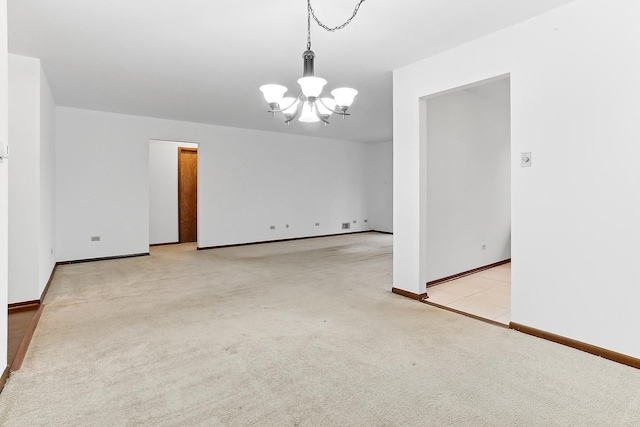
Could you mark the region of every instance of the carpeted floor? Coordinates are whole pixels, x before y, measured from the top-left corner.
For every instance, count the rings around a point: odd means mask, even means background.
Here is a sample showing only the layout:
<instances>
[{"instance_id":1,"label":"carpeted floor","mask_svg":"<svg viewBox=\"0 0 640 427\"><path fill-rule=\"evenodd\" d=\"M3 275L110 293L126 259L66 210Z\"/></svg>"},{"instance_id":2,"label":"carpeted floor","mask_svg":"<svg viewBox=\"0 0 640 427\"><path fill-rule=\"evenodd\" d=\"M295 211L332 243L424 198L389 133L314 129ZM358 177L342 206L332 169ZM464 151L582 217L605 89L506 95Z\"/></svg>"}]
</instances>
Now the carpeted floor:
<instances>
[{"instance_id":1,"label":"carpeted floor","mask_svg":"<svg viewBox=\"0 0 640 427\"><path fill-rule=\"evenodd\" d=\"M6 426L636 426L640 425L640 371L556 344L458 315L392 294L392 236L370 233L202 251L189 244L152 248L152 256L60 266L49 291L45 309L21 370L12 374L0 398L0 424Z\"/></svg>"}]
</instances>

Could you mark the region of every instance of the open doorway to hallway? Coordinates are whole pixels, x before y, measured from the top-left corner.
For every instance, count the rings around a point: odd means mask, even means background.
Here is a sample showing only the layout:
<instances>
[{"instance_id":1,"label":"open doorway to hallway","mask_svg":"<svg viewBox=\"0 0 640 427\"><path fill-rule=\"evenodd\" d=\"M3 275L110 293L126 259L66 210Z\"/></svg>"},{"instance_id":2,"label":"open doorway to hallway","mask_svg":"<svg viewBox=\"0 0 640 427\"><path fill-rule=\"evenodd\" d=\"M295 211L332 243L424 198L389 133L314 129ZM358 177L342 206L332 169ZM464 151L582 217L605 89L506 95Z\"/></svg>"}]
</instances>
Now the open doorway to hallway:
<instances>
[{"instance_id":1,"label":"open doorway to hallway","mask_svg":"<svg viewBox=\"0 0 640 427\"><path fill-rule=\"evenodd\" d=\"M511 275L511 158L510 79L508 75L430 96L426 101L426 231L426 262L428 302L503 324L509 324Z\"/></svg>"},{"instance_id":2,"label":"open doorway to hallway","mask_svg":"<svg viewBox=\"0 0 640 427\"><path fill-rule=\"evenodd\" d=\"M192 242L197 242L197 203L198 143L193 143L158 140L151 140L149 146L149 228L150 246L159 245Z\"/></svg>"},{"instance_id":3,"label":"open doorway to hallway","mask_svg":"<svg viewBox=\"0 0 640 427\"><path fill-rule=\"evenodd\" d=\"M455 278L449 281L431 286L427 290L429 296L428 302L451 310L460 312L502 324L508 325L511 318L511 263L509 262L461 277Z\"/></svg>"}]
</instances>

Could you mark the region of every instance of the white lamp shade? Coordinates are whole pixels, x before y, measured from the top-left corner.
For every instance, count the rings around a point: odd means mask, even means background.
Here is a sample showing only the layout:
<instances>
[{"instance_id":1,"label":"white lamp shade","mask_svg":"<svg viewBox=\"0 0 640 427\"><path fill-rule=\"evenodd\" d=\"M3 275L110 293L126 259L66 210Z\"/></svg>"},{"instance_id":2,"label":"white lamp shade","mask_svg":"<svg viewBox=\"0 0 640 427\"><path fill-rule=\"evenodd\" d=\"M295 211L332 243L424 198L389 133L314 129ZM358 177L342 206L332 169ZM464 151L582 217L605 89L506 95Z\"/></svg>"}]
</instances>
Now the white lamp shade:
<instances>
[{"instance_id":1,"label":"white lamp shade","mask_svg":"<svg viewBox=\"0 0 640 427\"><path fill-rule=\"evenodd\" d=\"M316 113L316 109L315 104L309 104L309 102L304 102L302 109L302 112L300 116L299 121L308 123L317 122L320 120Z\"/></svg>"},{"instance_id":2,"label":"white lamp shade","mask_svg":"<svg viewBox=\"0 0 640 427\"><path fill-rule=\"evenodd\" d=\"M299 78L297 81L300 86L303 93L306 97L318 97L321 93L324 86L327 82L325 79L319 77L311 76Z\"/></svg>"},{"instance_id":3,"label":"white lamp shade","mask_svg":"<svg viewBox=\"0 0 640 427\"><path fill-rule=\"evenodd\" d=\"M319 113L323 116L328 116L335 112L336 103L334 99L332 98L321 98L321 100L316 102Z\"/></svg>"},{"instance_id":4,"label":"white lamp shade","mask_svg":"<svg viewBox=\"0 0 640 427\"><path fill-rule=\"evenodd\" d=\"M280 104L284 95L287 91L287 89L285 86L274 84L268 84L260 87L260 89L263 93L265 100L270 104Z\"/></svg>"},{"instance_id":5,"label":"white lamp shade","mask_svg":"<svg viewBox=\"0 0 640 427\"><path fill-rule=\"evenodd\" d=\"M358 93L358 91L354 89L350 88L342 87L344 88L338 88L331 91L331 93L334 97L336 104L341 107L349 107L353 102L355 97Z\"/></svg>"},{"instance_id":6,"label":"white lamp shade","mask_svg":"<svg viewBox=\"0 0 640 427\"><path fill-rule=\"evenodd\" d=\"M285 116L286 117L290 117L295 114L298 106L299 101L297 98L289 97L283 97L280 106L283 109L282 112Z\"/></svg>"}]
</instances>

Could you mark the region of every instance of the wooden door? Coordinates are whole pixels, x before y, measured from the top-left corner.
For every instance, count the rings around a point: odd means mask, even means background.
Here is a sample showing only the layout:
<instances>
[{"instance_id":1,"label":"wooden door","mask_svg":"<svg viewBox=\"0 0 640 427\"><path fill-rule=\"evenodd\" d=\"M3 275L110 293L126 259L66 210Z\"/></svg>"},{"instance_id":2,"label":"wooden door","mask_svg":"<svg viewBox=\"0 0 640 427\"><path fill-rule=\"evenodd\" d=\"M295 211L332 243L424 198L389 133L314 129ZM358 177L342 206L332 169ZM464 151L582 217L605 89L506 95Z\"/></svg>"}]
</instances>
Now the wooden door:
<instances>
[{"instance_id":1,"label":"wooden door","mask_svg":"<svg viewBox=\"0 0 640 427\"><path fill-rule=\"evenodd\" d=\"M197 149L178 147L178 196L179 230L179 242L197 242Z\"/></svg>"}]
</instances>

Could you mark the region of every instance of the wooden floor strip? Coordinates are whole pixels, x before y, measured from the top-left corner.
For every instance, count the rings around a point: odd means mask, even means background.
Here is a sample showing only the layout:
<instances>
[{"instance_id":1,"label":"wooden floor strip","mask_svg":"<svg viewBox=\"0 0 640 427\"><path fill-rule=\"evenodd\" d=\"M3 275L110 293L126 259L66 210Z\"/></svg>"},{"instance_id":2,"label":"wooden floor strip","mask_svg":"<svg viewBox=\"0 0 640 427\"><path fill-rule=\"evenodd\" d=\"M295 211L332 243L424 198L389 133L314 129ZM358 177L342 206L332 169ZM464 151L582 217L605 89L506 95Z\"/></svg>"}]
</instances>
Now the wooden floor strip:
<instances>
[{"instance_id":1,"label":"wooden floor strip","mask_svg":"<svg viewBox=\"0 0 640 427\"><path fill-rule=\"evenodd\" d=\"M455 309L439 304L431 302L427 300L421 300L422 303L435 307L459 314L478 320L497 326L508 329L509 327L508 325L489 319L466 312Z\"/></svg>"},{"instance_id":2,"label":"wooden floor strip","mask_svg":"<svg viewBox=\"0 0 640 427\"><path fill-rule=\"evenodd\" d=\"M523 333L541 338L583 351L604 358L639 369L640 369L640 359L606 349L549 332L541 330L517 323L511 322L509 326L510 328Z\"/></svg>"},{"instance_id":3,"label":"wooden floor strip","mask_svg":"<svg viewBox=\"0 0 640 427\"><path fill-rule=\"evenodd\" d=\"M28 325L26 332L21 341L16 354L10 364L10 372L16 371L20 369L26 354L28 348L32 338L41 315L44 309L45 305L41 304L39 308L37 309Z\"/></svg>"},{"instance_id":4,"label":"wooden floor strip","mask_svg":"<svg viewBox=\"0 0 640 427\"><path fill-rule=\"evenodd\" d=\"M487 265L446 277L425 283L427 288L458 279L467 276L481 272L502 265L506 264L511 262L511 258L504 260Z\"/></svg>"},{"instance_id":5,"label":"wooden floor strip","mask_svg":"<svg viewBox=\"0 0 640 427\"><path fill-rule=\"evenodd\" d=\"M10 371L9 370L9 366L7 366L0 377L0 392L3 389L9 376Z\"/></svg>"},{"instance_id":6,"label":"wooden floor strip","mask_svg":"<svg viewBox=\"0 0 640 427\"><path fill-rule=\"evenodd\" d=\"M33 311L37 310L40 304L40 300L32 300L18 303L8 304L8 313L11 314L24 311Z\"/></svg>"}]
</instances>

